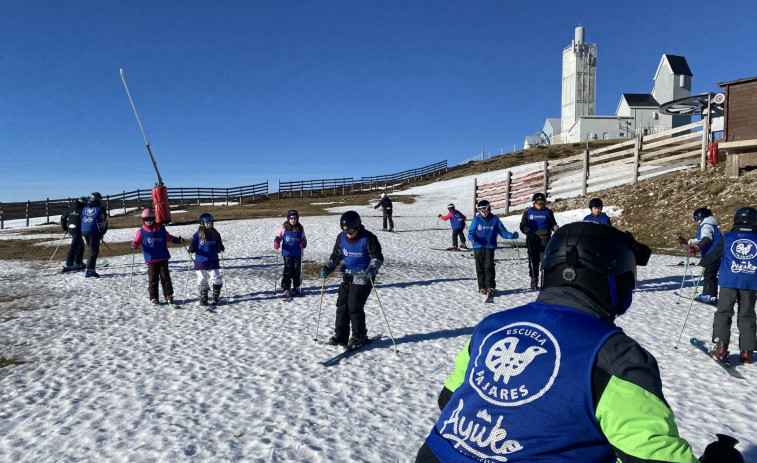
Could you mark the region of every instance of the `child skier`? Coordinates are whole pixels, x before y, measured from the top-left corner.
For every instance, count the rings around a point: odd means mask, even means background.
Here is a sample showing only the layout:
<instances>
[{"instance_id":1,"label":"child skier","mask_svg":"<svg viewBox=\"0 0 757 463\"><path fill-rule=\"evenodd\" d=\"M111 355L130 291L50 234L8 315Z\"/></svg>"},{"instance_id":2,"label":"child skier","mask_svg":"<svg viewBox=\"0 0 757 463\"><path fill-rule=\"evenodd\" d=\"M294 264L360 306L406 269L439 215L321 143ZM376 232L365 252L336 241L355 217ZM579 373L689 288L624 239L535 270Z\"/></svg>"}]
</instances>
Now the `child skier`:
<instances>
[{"instance_id":1,"label":"child skier","mask_svg":"<svg viewBox=\"0 0 757 463\"><path fill-rule=\"evenodd\" d=\"M88 200L86 197L80 197L73 205L69 206L67 210L61 217L60 222L64 232L67 232L71 237L71 242L66 259L66 264L62 270L63 273L80 270L84 270L87 266L83 262L83 255L85 247L84 241L82 237L81 222L83 210Z\"/></svg>"},{"instance_id":2,"label":"child skier","mask_svg":"<svg viewBox=\"0 0 757 463\"><path fill-rule=\"evenodd\" d=\"M218 304L223 283L219 263L219 252L223 253L225 249L220 234L214 227L214 218L208 213L204 213L199 216L200 227L194 234L187 252L194 254L194 268L196 272L201 306L209 306L208 294L212 283L212 305Z\"/></svg>"},{"instance_id":3,"label":"child skier","mask_svg":"<svg viewBox=\"0 0 757 463\"><path fill-rule=\"evenodd\" d=\"M606 213L602 212L603 206L603 201L599 198L592 198L589 203L590 214L584 217L583 221L590 221L608 225L612 225L609 217Z\"/></svg>"},{"instance_id":4,"label":"child skier","mask_svg":"<svg viewBox=\"0 0 757 463\"><path fill-rule=\"evenodd\" d=\"M458 236L460 240L460 244L459 248L467 249L464 236L465 223L467 219L461 212L456 209L454 204L450 203L447 207L448 211L449 211L447 215L443 216L439 214L438 218L445 221L450 220L452 232L452 246L446 250L458 250Z\"/></svg>"},{"instance_id":5,"label":"child skier","mask_svg":"<svg viewBox=\"0 0 757 463\"><path fill-rule=\"evenodd\" d=\"M468 231L469 238L473 243L473 248L479 292L487 296L487 300L493 296L496 286L495 275L494 252L497 246L497 234L505 239L518 239L518 233L509 233L498 217L491 213L490 203L486 200L480 200L476 208L479 213L472 221Z\"/></svg>"},{"instance_id":6,"label":"child skier","mask_svg":"<svg viewBox=\"0 0 757 463\"><path fill-rule=\"evenodd\" d=\"M520 229L526 236L526 245L529 258L529 266L530 286L531 290L535 290L538 285L540 270L540 264L545 250L553 231L556 231L558 227L553 213L550 209L546 207L546 197L543 193L539 192L533 195L532 199L533 205L524 212L520 224Z\"/></svg>"},{"instance_id":7,"label":"child skier","mask_svg":"<svg viewBox=\"0 0 757 463\"><path fill-rule=\"evenodd\" d=\"M718 226L717 220L712 214L711 210L707 208L699 208L693 212L693 218L695 222L699 227L696 238L689 239L687 253L693 254L699 251L703 259L707 256L710 250L717 245L722 236ZM716 259L706 259L706 265L703 265L702 286L702 293L696 297L698 301L714 305L717 304L718 272L721 262L722 255L716 255Z\"/></svg>"},{"instance_id":8,"label":"child skier","mask_svg":"<svg viewBox=\"0 0 757 463\"><path fill-rule=\"evenodd\" d=\"M82 209L81 224L81 230L83 238L89 250L89 252L86 264L85 278L99 278L100 276L96 271L96 261L99 254L99 247L100 243L108 229L108 216L105 208L101 205L102 195L98 192L93 192L89 198L87 205Z\"/></svg>"},{"instance_id":9,"label":"child skier","mask_svg":"<svg viewBox=\"0 0 757 463\"><path fill-rule=\"evenodd\" d=\"M333 272L342 260L344 260L341 270L342 282L339 287L336 306L335 334L329 339L328 344L346 346L350 350L360 348L368 342L364 306L370 294L376 275L384 260L380 244L376 236L364 228L358 213L354 211L347 211L340 218L341 233L337 236L329 262L321 268L320 277L325 278L329 273ZM353 336L348 340L351 324Z\"/></svg>"},{"instance_id":10,"label":"child skier","mask_svg":"<svg viewBox=\"0 0 757 463\"><path fill-rule=\"evenodd\" d=\"M284 266L281 287L284 292L284 297L288 298L301 293L301 265L302 249L306 248L307 244L304 228L299 222L299 213L295 210L291 210L287 212L287 219L282 225L274 240L274 249L281 249Z\"/></svg>"},{"instance_id":11,"label":"child skier","mask_svg":"<svg viewBox=\"0 0 757 463\"><path fill-rule=\"evenodd\" d=\"M135 238L132 242L131 247L135 251L142 244L144 260L148 267L148 291L152 304L159 304L158 282L162 285L164 297L168 303L173 303L173 288L168 265L168 261L171 257L167 247L167 240L175 244L184 243L184 239L180 237L174 237L168 233L164 226L155 222L155 210L147 208L143 210L141 214L143 226L137 230Z\"/></svg>"}]
</instances>

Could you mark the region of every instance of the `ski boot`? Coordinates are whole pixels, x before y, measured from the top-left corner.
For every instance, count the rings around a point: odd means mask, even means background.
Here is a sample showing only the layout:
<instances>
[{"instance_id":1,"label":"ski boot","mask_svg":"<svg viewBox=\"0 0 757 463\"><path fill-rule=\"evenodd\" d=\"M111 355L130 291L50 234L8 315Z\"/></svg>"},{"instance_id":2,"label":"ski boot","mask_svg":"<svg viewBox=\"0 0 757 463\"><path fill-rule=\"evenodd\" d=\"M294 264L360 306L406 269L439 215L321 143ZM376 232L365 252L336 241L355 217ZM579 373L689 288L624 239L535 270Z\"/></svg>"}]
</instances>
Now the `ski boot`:
<instances>
[{"instance_id":1,"label":"ski boot","mask_svg":"<svg viewBox=\"0 0 757 463\"><path fill-rule=\"evenodd\" d=\"M61 273L68 273L74 271L76 271L76 267L72 265L71 266L67 265L62 267Z\"/></svg>"},{"instance_id":2,"label":"ski boot","mask_svg":"<svg viewBox=\"0 0 757 463\"><path fill-rule=\"evenodd\" d=\"M207 306L209 305L208 300L208 288L206 288L202 286L199 287L200 298L199 302L200 306Z\"/></svg>"},{"instance_id":3,"label":"ski boot","mask_svg":"<svg viewBox=\"0 0 757 463\"><path fill-rule=\"evenodd\" d=\"M85 273L84 277L87 278L100 278L100 275L94 270L86 270Z\"/></svg>"},{"instance_id":4,"label":"ski boot","mask_svg":"<svg viewBox=\"0 0 757 463\"><path fill-rule=\"evenodd\" d=\"M360 336L354 336L348 341L347 346L347 350L353 350L358 349L366 345L369 341L367 335Z\"/></svg>"},{"instance_id":5,"label":"ski boot","mask_svg":"<svg viewBox=\"0 0 757 463\"><path fill-rule=\"evenodd\" d=\"M753 361L753 351L741 351L740 356L743 364L751 364Z\"/></svg>"},{"instance_id":6,"label":"ski boot","mask_svg":"<svg viewBox=\"0 0 757 463\"><path fill-rule=\"evenodd\" d=\"M695 297L697 301L712 305L716 305L717 303L717 298L714 296L702 294L699 295Z\"/></svg>"},{"instance_id":7,"label":"ski boot","mask_svg":"<svg viewBox=\"0 0 757 463\"><path fill-rule=\"evenodd\" d=\"M78 263L73 266L74 268L74 270L78 271L85 270L86 268L86 264L84 263Z\"/></svg>"},{"instance_id":8,"label":"ski boot","mask_svg":"<svg viewBox=\"0 0 757 463\"><path fill-rule=\"evenodd\" d=\"M213 296L212 300L212 304L214 305L218 304L219 300L220 300L220 296L222 285L218 284L214 284L213 287L212 296Z\"/></svg>"},{"instance_id":9,"label":"ski boot","mask_svg":"<svg viewBox=\"0 0 757 463\"><path fill-rule=\"evenodd\" d=\"M284 298L288 298L287 299L292 297L292 293L290 289L286 289L283 294Z\"/></svg>"},{"instance_id":10,"label":"ski boot","mask_svg":"<svg viewBox=\"0 0 757 463\"><path fill-rule=\"evenodd\" d=\"M728 362L728 357L729 353L726 346L725 346L719 342L708 352L719 360L727 364Z\"/></svg>"},{"instance_id":11,"label":"ski boot","mask_svg":"<svg viewBox=\"0 0 757 463\"><path fill-rule=\"evenodd\" d=\"M300 288L298 287L294 287L292 291L293 296L297 296L301 295L302 292Z\"/></svg>"},{"instance_id":12,"label":"ski boot","mask_svg":"<svg viewBox=\"0 0 757 463\"><path fill-rule=\"evenodd\" d=\"M347 346L348 342L346 340L332 336L328 341L329 346L330 345L339 346Z\"/></svg>"}]
</instances>

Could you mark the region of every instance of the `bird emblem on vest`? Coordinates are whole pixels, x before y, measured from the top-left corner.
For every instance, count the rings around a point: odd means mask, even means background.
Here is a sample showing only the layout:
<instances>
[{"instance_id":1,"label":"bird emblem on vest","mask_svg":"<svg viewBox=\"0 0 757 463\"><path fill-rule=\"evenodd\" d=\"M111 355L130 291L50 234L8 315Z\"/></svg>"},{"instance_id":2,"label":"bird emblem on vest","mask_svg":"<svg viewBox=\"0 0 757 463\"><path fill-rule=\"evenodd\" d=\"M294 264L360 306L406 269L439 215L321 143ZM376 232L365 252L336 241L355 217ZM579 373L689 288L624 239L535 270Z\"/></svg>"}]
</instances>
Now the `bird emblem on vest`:
<instances>
[{"instance_id":1,"label":"bird emblem on vest","mask_svg":"<svg viewBox=\"0 0 757 463\"><path fill-rule=\"evenodd\" d=\"M521 374L529 364L533 361L536 356L547 352L547 350L539 346L530 346L522 352L515 352L519 339L515 337L507 337L494 344L490 350L485 360L485 364L494 374L494 380L498 382L501 377L506 385L512 377Z\"/></svg>"}]
</instances>

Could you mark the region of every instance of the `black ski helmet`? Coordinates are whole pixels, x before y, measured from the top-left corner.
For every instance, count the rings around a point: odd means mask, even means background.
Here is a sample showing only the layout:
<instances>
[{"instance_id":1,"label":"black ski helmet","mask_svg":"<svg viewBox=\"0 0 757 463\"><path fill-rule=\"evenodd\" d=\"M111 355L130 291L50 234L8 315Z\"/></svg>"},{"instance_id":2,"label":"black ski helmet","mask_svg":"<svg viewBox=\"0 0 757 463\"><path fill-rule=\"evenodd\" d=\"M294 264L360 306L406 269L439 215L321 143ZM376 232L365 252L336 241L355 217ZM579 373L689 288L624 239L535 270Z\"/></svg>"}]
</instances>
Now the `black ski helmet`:
<instances>
[{"instance_id":1,"label":"black ski helmet","mask_svg":"<svg viewBox=\"0 0 757 463\"><path fill-rule=\"evenodd\" d=\"M94 192L90 195L89 200L91 202L98 202L102 200L102 195L98 192Z\"/></svg>"},{"instance_id":2,"label":"black ski helmet","mask_svg":"<svg viewBox=\"0 0 757 463\"><path fill-rule=\"evenodd\" d=\"M292 217L299 218L299 216L298 211L294 210L289 210L286 215L287 219L292 218Z\"/></svg>"},{"instance_id":3,"label":"black ski helmet","mask_svg":"<svg viewBox=\"0 0 757 463\"><path fill-rule=\"evenodd\" d=\"M476 204L476 209L480 211L485 210L491 211L491 206L488 200L483 199L483 200L478 201L477 206Z\"/></svg>"},{"instance_id":4,"label":"black ski helmet","mask_svg":"<svg viewBox=\"0 0 757 463\"><path fill-rule=\"evenodd\" d=\"M77 205L79 205L83 206L87 204L88 200L88 198L84 196L82 196L76 200Z\"/></svg>"},{"instance_id":5,"label":"black ski helmet","mask_svg":"<svg viewBox=\"0 0 757 463\"><path fill-rule=\"evenodd\" d=\"M703 454L700 458L700 463L744 463L745 461L743 455L734 446L740 442L738 440L730 436L722 434L715 434L718 440L707 445Z\"/></svg>"},{"instance_id":6,"label":"black ski helmet","mask_svg":"<svg viewBox=\"0 0 757 463\"><path fill-rule=\"evenodd\" d=\"M603 203L601 199L599 198L592 198L589 203L589 207L590 209L596 207L600 209L604 208L603 207Z\"/></svg>"},{"instance_id":7,"label":"black ski helmet","mask_svg":"<svg viewBox=\"0 0 757 463\"><path fill-rule=\"evenodd\" d=\"M693 214L693 217L694 221L698 221L703 220L708 217L712 216L712 213L710 209L706 208L700 208L696 210L695 210Z\"/></svg>"},{"instance_id":8,"label":"black ski helmet","mask_svg":"<svg viewBox=\"0 0 757 463\"><path fill-rule=\"evenodd\" d=\"M646 266L652 250L645 245L634 240L631 234L593 222L585 221L568 224L558 229L548 242L542 263L544 288L563 286L573 287L580 290L602 306L612 318L624 313L631 304L633 291L636 283L636 265Z\"/></svg>"},{"instance_id":9,"label":"black ski helmet","mask_svg":"<svg viewBox=\"0 0 757 463\"><path fill-rule=\"evenodd\" d=\"M199 216L199 220L200 224L203 224L207 222L214 222L214 220L211 214L207 213L204 213Z\"/></svg>"},{"instance_id":10,"label":"black ski helmet","mask_svg":"<svg viewBox=\"0 0 757 463\"><path fill-rule=\"evenodd\" d=\"M344 231L351 229L353 230L357 230L361 224L361 219L359 215L356 211L347 211L341 216L340 221L340 228Z\"/></svg>"},{"instance_id":11,"label":"black ski helmet","mask_svg":"<svg viewBox=\"0 0 757 463\"><path fill-rule=\"evenodd\" d=\"M543 193L539 192L538 192L533 195L532 200L533 203L544 204L546 204L546 197Z\"/></svg>"},{"instance_id":12,"label":"black ski helmet","mask_svg":"<svg viewBox=\"0 0 757 463\"><path fill-rule=\"evenodd\" d=\"M455 205L452 203L451 203L447 205L447 209L450 211L455 210Z\"/></svg>"},{"instance_id":13,"label":"black ski helmet","mask_svg":"<svg viewBox=\"0 0 757 463\"><path fill-rule=\"evenodd\" d=\"M753 227L757 226L757 209L750 207L743 207L736 211L734 215L734 226L740 225Z\"/></svg>"}]
</instances>

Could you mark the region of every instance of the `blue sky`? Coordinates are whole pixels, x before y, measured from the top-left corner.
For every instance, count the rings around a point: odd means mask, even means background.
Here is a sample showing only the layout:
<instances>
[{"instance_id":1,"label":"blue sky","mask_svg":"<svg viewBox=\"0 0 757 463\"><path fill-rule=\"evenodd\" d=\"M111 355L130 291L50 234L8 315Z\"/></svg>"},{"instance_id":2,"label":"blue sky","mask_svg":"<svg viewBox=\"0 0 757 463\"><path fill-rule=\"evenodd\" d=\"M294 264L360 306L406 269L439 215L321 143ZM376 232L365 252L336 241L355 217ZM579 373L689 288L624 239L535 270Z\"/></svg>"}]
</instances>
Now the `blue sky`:
<instances>
[{"instance_id":1,"label":"blue sky","mask_svg":"<svg viewBox=\"0 0 757 463\"><path fill-rule=\"evenodd\" d=\"M480 151L510 150L543 127L546 117L560 117L561 55L579 24L586 28L586 42L597 44L597 114L614 114L621 93L648 93L663 52L685 56L693 73L693 93L720 90L715 83L757 75L756 2L674 2L661 9L660 2L514 2L502 0L330 1L301 0L253 1L0 1L0 201L38 200L153 187L157 179L118 71L123 68L166 186L234 187L269 180L274 191L278 181L389 174L447 159L452 166Z\"/></svg>"}]
</instances>

